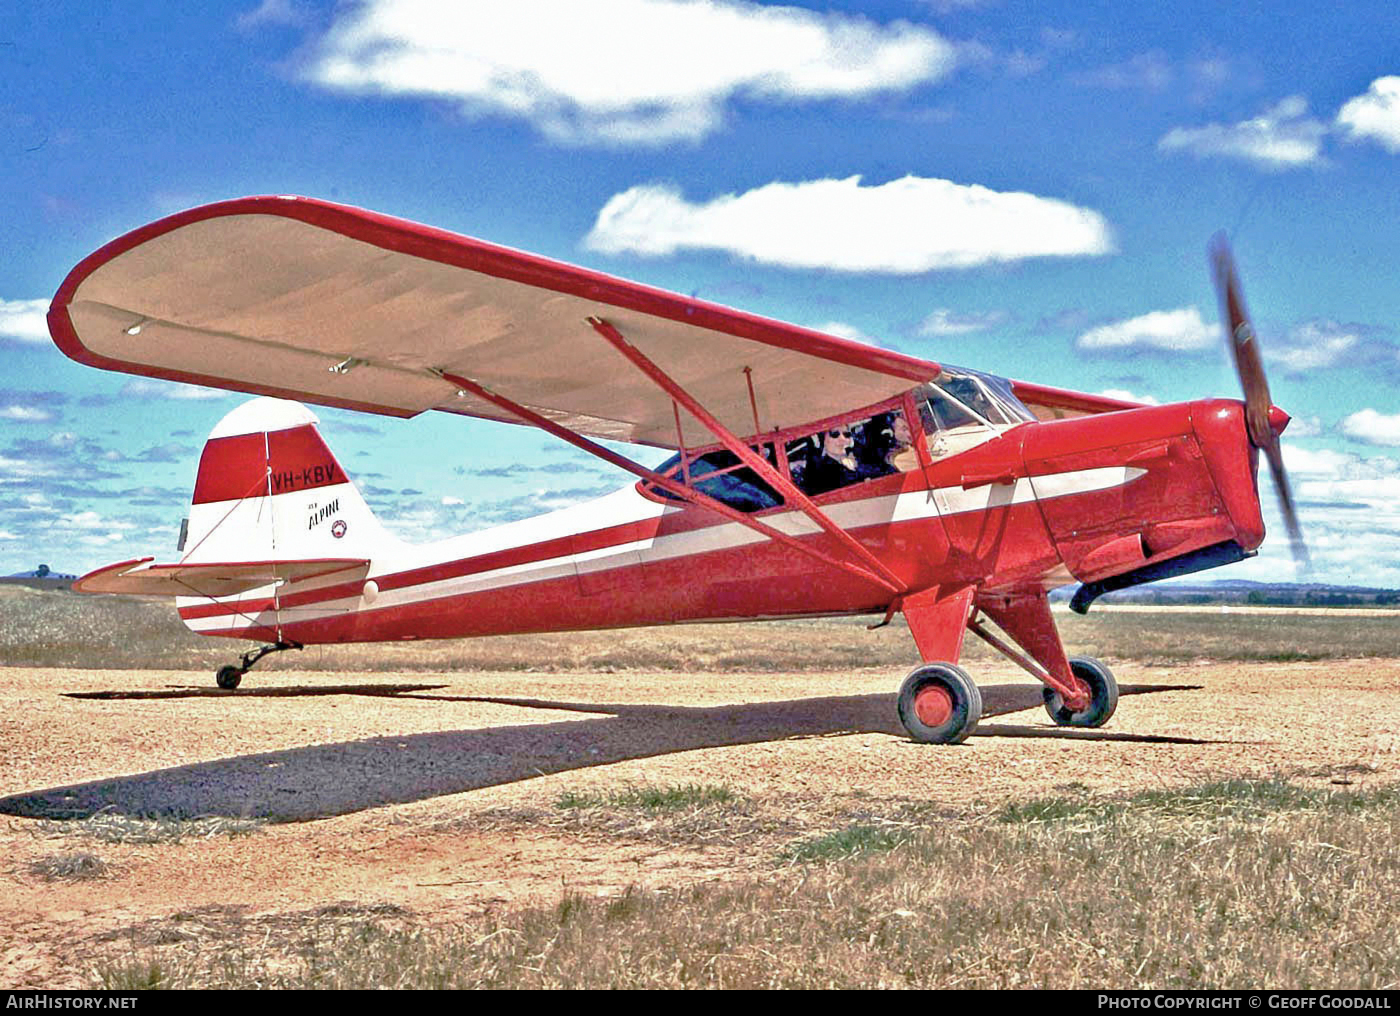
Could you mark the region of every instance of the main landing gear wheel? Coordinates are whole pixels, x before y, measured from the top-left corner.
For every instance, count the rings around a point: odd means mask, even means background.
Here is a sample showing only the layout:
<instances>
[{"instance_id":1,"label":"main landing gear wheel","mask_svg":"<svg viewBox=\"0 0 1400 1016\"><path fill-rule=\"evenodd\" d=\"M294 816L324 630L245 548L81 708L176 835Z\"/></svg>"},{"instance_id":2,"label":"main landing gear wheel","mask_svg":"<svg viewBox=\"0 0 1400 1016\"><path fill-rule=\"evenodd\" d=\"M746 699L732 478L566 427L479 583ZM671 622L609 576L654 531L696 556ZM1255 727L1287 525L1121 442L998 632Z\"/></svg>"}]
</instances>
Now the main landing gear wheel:
<instances>
[{"instance_id":1,"label":"main landing gear wheel","mask_svg":"<svg viewBox=\"0 0 1400 1016\"><path fill-rule=\"evenodd\" d=\"M1091 703L1084 709L1076 713L1066 707L1061 696L1049 687L1043 689L1045 707L1051 719L1059 726L1098 727L1106 723L1116 710L1119 694L1118 685L1110 669L1099 660L1085 657L1072 657L1069 661L1073 675L1087 684L1091 693Z\"/></svg>"},{"instance_id":2,"label":"main landing gear wheel","mask_svg":"<svg viewBox=\"0 0 1400 1016\"><path fill-rule=\"evenodd\" d=\"M959 744L974 731L981 716L982 706L980 691L968 674L956 665L945 663L932 663L916 668L904 681L898 696L898 712L903 725L914 740L926 743Z\"/></svg>"},{"instance_id":3,"label":"main landing gear wheel","mask_svg":"<svg viewBox=\"0 0 1400 1016\"><path fill-rule=\"evenodd\" d=\"M219 687L226 690L232 690L238 687L244 674L244 670L234 665L223 665L216 673L216 682Z\"/></svg>"}]
</instances>

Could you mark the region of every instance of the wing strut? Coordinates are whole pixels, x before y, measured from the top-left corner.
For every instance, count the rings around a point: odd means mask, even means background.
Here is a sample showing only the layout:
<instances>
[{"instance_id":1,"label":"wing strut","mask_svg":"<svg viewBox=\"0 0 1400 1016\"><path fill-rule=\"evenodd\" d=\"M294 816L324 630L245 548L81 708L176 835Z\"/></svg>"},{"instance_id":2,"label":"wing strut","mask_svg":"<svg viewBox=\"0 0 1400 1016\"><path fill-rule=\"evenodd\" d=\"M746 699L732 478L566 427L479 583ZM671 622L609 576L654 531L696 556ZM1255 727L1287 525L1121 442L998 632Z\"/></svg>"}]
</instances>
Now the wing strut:
<instances>
[{"instance_id":1,"label":"wing strut","mask_svg":"<svg viewBox=\"0 0 1400 1016\"><path fill-rule=\"evenodd\" d=\"M466 392L488 401L527 422L579 448L666 490L679 498L755 530L770 538L827 564L898 593L904 590L903 584L898 585L851 562L834 557L815 547L729 506L691 487L676 482L557 423L467 378L445 371L434 371L439 377Z\"/></svg>"},{"instance_id":2,"label":"wing strut","mask_svg":"<svg viewBox=\"0 0 1400 1016\"><path fill-rule=\"evenodd\" d=\"M873 570L882 579L882 583L898 593L907 592L908 586L856 539L827 516L787 477L780 473L760 455L730 431L695 399L631 343L610 323L598 317L589 317L587 322L603 337L676 401L682 405L726 447L784 497L785 502L798 508L815 523Z\"/></svg>"}]
</instances>

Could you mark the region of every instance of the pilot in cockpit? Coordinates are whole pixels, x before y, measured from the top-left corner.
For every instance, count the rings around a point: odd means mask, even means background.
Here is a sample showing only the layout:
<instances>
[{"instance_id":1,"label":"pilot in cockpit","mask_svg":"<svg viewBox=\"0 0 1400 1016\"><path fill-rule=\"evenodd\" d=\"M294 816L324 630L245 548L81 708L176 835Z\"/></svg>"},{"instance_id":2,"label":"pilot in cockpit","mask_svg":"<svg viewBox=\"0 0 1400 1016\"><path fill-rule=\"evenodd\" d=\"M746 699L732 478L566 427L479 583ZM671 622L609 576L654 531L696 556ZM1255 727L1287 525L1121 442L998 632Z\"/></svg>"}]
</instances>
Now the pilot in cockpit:
<instances>
[{"instance_id":1,"label":"pilot in cockpit","mask_svg":"<svg viewBox=\"0 0 1400 1016\"><path fill-rule=\"evenodd\" d=\"M843 487L861 478L857 462L853 454L854 440L849 426L842 425L823 432L819 437L820 447L817 455L807 464L802 476L802 488L810 497Z\"/></svg>"}]
</instances>

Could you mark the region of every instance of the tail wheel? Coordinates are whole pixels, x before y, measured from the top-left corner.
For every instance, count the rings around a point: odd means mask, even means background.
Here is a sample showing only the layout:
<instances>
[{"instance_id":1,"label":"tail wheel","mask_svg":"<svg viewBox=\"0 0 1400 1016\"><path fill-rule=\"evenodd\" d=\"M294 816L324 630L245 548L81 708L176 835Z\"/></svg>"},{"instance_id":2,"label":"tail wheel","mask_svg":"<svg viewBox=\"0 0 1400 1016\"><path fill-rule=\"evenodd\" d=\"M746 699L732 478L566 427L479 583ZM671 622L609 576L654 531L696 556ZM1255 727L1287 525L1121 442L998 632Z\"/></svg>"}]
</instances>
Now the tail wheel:
<instances>
[{"instance_id":1,"label":"tail wheel","mask_svg":"<svg viewBox=\"0 0 1400 1016\"><path fill-rule=\"evenodd\" d=\"M926 743L959 744L976 729L982 710L980 691L968 674L956 665L945 663L933 663L916 668L903 682L898 697L898 712L903 725L914 740Z\"/></svg>"},{"instance_id":2,"label":"tail wheel","mask_svg":"<svg viewBox=\"0 0 1400 1016\"><path fill-rule=\"evenodd\" d=\"M226 690L232 690L237 688L245 671L234 665L230 664L220 667L216 674L216 682L219 687Z\"/></svg>"},{"instance_id":3,"label":"tail wheel","mask_svg":"<svg viewBox=\"0 0 1400 1016\"><path fill-rule=\"evenodd\" d=\"M1096 727L1104 725L1116 710L1119 694L1118 685L1110 669L1099 660L1085 657L1072 657L1069 661L1074 676L1088 685L1091 695L1089 706L1075 713L1066 707L1060 695L1048 687L1043 689L1045 707L1051 719L1059 726Z\"/></svg>"}]
</instances>

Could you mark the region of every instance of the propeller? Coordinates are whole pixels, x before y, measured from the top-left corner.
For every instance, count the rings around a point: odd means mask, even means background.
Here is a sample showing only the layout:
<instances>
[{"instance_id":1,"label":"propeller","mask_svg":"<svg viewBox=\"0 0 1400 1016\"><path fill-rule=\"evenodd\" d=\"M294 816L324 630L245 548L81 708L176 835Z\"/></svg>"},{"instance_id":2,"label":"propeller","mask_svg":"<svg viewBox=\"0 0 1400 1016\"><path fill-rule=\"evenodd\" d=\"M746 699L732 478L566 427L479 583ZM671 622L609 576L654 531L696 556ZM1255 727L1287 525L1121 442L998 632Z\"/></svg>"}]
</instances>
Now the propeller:
<instances>
[{"instance_id":1,"label":"propeller","mask_svg":"<svg viewBox=\"0 0 1400 1016\"><path fill-rule=\"evenodd\" d=\"M1209 249L1216 289L1220 300L1222 322L1226 327L1226 337L1244 393L1246 429L1251 443L1264 452L1268 462L1295 560L1305 569L1309 563L1309 556L1304 542L1288 477L1284 465L1279 436L1288 420L1287 415L1273 406L1256 336L1245 309L1242 291L1226 235L1222 231L1212 238Z\"/></svg>"}]
</instances>

